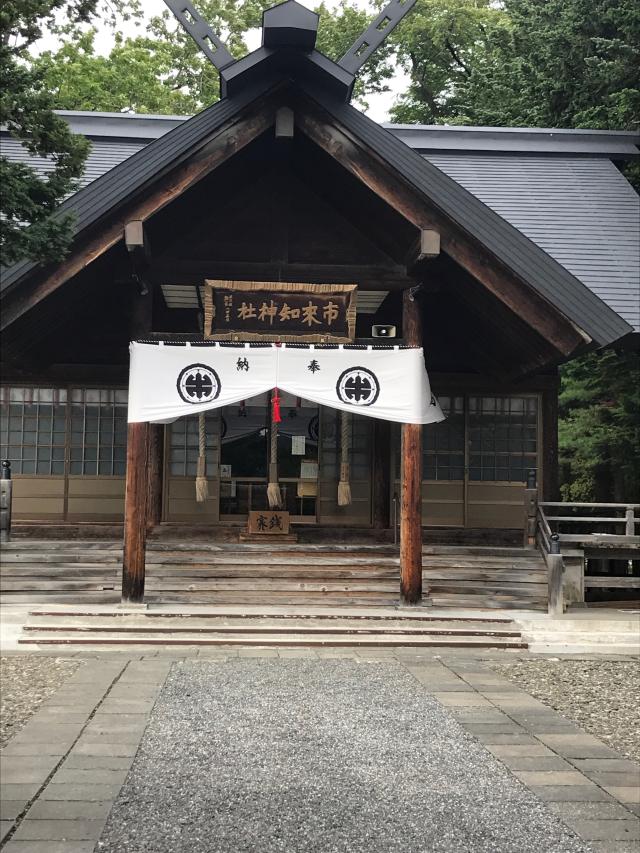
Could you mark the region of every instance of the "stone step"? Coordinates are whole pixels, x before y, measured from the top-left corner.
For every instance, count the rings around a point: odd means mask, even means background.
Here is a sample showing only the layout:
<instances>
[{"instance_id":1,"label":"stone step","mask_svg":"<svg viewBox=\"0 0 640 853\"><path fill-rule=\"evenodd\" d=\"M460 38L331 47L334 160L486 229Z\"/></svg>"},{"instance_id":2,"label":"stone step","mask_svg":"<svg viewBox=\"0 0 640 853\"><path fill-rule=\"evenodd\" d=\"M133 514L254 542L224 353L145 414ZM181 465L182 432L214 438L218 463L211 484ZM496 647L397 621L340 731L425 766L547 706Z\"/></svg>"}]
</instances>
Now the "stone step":
<instances>
[{"instance_id":1,"label":"stone step","mask_svg":"<svg viewBox=\"0 0 640 853\"><path fill-rule=\"evenodd\" d=\"M409 622L398 620L377 620L374 614L368 619L321 618L303 619L293 617L287 620L259 618L252 619L202 618L197 616L183 617L152 617L144 615L91 618L73 616L41 617L32 616L22 629L27 633L97 633L138 634L142 633L167 634L199 633L252 634L318 634L335 633L361 635L385 635L448 636L456 637L471 636L503 637L507 638L520 637L521 633L514 623L494 624L477 621L458 622L445 620L416 620Z\"/></svg>"},{"instance_id":2,"label":"stone step","mask_svg":"<svg viewBox=\"0 0 640 853\"><path fill-rule=\"evenodd\" d=\"M280 621L287 623L293 620L304 620L305 624L329 619L333 625L335 620L356 622L363 619L369 624L381 624L444 623L452 625L495 626L514 626L514 621L507 617L455 611L437 615L423 606L378 608L374 611L355 607L348 607L337 610L321 606L308 607L302 606L285 607L252 605L248 607L215 605L209 606L192 605L178 608L166 606L155 606L151 609L130 609L126 607L99 607L90 606L82 608L57 607L37 608L29 612L29 616L35 618L83 618L88 620L112 618L123 619L189 619L212 620L227 619L251 623L257 620Z\"/></svg>"},{"instance_id":3,"label":"stone step","mask_svg":"<svg viewBox=\"0 0 640 853\"><path fill-rule=\"evenodd\" d=\"M37 636L21 636L18 640L19 645L53 646L130 646L134 645L181 646L308 647L362 647L389 648L406 646L415 647L452 647L522 649L528 647L522 639L514 637L470 636L458 637L384 634L380 635L354 634L337 632L311 633L245 633L229 634L220 632L204 635L192 632L179 636L149 631L143 635L130 636L120 633L114 633L97 636L79 636L68 633L55 634L43 632Z\"/></svg>"}]
</instances>

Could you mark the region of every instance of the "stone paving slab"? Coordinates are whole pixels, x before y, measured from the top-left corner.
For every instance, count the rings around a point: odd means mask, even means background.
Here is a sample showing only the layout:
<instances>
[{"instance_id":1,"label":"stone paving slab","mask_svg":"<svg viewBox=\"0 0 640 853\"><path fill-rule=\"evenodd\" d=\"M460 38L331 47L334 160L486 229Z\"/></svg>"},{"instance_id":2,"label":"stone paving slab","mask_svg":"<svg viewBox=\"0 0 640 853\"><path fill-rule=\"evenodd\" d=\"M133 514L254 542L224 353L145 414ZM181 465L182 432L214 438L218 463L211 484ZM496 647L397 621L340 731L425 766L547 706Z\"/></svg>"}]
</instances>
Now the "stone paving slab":
<instances>
[{"instance_id":1,"label":"stone paving slab","mask_svg":"<svg viewBox=\"0 0 640 853\"><path fill-rule=\"evenodd\" d=\"M640 768L544 705L466 651L450 650L437 655L423 650L317 649L310 655L298 654L309 650L293 649L294 655L280 655L275 649L197 649L197 662L210 666L217 662L234 662L238 665L313 666L322 667L316 683L325 685L327 664L346 662L359 666L359 672L389 665L409 674L423 696L433 703L432 694L438 694L437 706L448 721L469 731L470 742L507 774L514 786L525 784L539 806L585 839L594 853L639 853L640 844L637 837L640 811ZM34 782L1 781L3 830L13 834L2 853L92 853L108 814L134 759L153 707L161 692L168 672L186 658L195 659L194 650L180 649L167 654L110 652L81 655L91 659L26 724L36 733L36 740L16 736L2 752L2 762L15 779L34 778ZM58 728L56 744L43 741L40 733L49 726ZM70 821L72 836L93 833L93 838L56 838ZM401 847L396 840L389 848L400 853L417 853L426 847ZM373 720L379 704L370 700L374 691L361 706L369 709ZM308 747L307 732L298 726L293 737ZM47 838L24 838L24 833L49 833ZM59 729L67 724L77 732L75 736ZM460 848L433 846L432 850L465 850ZM367 809L371 796L361 797ZM14 830L16 818L23 835ZM49 773L41 784L38 774ZM123 847L117 853L135 853ZM264 852L259 843L253 850Z\"/></svg>"},{"instance_id":2,"label":"stone paving slab","mask_svg":"<svg viewBox=\"0 0 640 853\"><path fill-rule=\"evenodd\" d=\"M216 838L216 853L343 851L353 853L383 851L495 851L498 845L501 853L580 853L589 849L460 726L396 660L365 667L355 661L310 659L299 655L277 659L241 658L224 663L195 661L173 668L154 710L130 773L107 821L100 848L103 853L211 851L210 838ZM435 731L438 737L420 736Z\"/></svg>"},{"instance_id":3,"label":"stone paving slab","mask_svg":"<svg viewBox=\"0 0 640 853\"><path fill-rule=\"evenodd\" d=\"M49 839L42 841L17 841L12 839L3 849L3 853L93 853L94 849L94 840L80 841L56 841Z\"/></svg>"}]
</instances>

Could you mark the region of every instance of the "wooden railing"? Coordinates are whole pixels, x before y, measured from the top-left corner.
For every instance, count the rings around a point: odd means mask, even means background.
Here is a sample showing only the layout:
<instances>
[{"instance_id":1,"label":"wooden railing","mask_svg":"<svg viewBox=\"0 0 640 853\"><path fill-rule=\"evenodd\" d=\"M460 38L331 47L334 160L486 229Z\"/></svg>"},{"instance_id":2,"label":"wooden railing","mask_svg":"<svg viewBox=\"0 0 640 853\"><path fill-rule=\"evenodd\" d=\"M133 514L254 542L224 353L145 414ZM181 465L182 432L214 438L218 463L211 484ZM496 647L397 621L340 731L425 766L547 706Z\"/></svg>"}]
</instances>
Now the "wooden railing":
<instances>
[{"instance_id":1,"label":"wooden railing","mask_svg":"<svg viewBox=\"0 0 640 853\"><path fill-rule=\"evenodd\" d=\"M545 559L549 572L549 613L560 614L564 611L563 590L564 561L562 554L563 545L581 549L586 557L593 559L632 559L640 555L640 535L636 535L636 526L640 524L640 504L602 503L536 502L535 540ZM617 588L640 588L640 577L604 575L597 577L584 576L584 585ZM528 516L532 511L529 506Z\"/></svg>"},{"instance_id":2,"label":"wooden railing","mask_svg":"<svg viewBox=\"0 0 640 853\"><path fill-rule=\"evenodd\" d=\"M537 507L539 524L548 537L557 532L560 543L570 543L592 547L634 549L640 547L640 535L635 535L635 527L640 524L640 504L602 503L538 502ZM615 530L593 530L604 525ZM584 514L586 510L595 510L597 515ZM575 529L577 526L588 527L588 531ZM567 532L562 528L571 528L573 532ZM553 511L547 515L547 510Z\"/></svg>"}]
</instances>

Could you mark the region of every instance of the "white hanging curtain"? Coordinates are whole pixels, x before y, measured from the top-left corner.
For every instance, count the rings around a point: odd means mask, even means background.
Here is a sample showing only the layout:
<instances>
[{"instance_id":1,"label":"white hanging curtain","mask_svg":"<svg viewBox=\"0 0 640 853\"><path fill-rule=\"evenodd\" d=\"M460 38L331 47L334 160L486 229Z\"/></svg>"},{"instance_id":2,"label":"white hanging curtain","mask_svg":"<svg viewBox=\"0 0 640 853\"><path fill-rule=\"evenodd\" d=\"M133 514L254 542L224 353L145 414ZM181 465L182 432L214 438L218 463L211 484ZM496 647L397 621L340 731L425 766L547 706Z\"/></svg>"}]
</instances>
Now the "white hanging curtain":
<instances>
[{"instance_id":1,"label":"white hanging curtain","mask_svg":"<svg viewBox=\"0 0 640 853\"><path fill-rule=\"evenodd\" d=\"M181 417L236 403L275 388L324 406L385 420L408 423L431 423L441 421L444 417L437 401L431 391L422 348L393 346L236 344L218 343L193 344L137 343L130 346L129 422L167 423Z\"/></svg>"}]
</instances>

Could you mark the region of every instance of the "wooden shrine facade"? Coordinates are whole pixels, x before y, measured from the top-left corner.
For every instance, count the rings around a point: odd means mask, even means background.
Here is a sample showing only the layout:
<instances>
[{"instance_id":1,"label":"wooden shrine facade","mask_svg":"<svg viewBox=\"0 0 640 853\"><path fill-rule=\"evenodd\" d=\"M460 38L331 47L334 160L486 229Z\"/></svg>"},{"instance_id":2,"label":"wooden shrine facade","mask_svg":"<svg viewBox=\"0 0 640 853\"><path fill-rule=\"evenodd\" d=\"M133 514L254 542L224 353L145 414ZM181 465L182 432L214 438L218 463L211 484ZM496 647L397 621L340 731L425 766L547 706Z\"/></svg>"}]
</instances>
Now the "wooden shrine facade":
<instances>
[{"instance_id":1,"label":"wooden shrine facade","mask_svg":"<svg viewBox=\"0 0 640 853\"><path fill-rule=\"evenodd\" d=\"M264 401L254 402L256 425L246 451L231 453L225 430L240 429L241 407L207 416L208 502L197 504L194 486L196 451L193 420L165 426L125 423L129 343L136 339L198 342L205 335L205 280L357 285L356 342L374 344L373 327L395 328L397 342L423 346L431 382L449 417L441 424L425 427L354 418L351 428L353 503L341 508L335 498L339 469L339 435L332 410L306 411L303 401L285 401L291 446L304 447L284 476L296 524L390 529L397 497L405 600L419 599L422 526L500 530L522 528L525 480L533 472L546 499L554 499L557 485L557 365L591 347L610 345L631 331L627 323L535 244L414 151L346 103L344 95L297 65L294 71L270 63L265 75L251 76L219 102L107 172L64 204L75 216L76 237L66 259L46 268L24 262L8 271L3 282L3 391L2 454L14 461L15 491L14 519L61 521L126 521L125 598L139 600L144 583L144 545L147 528L161 522L242 526L251 510L260 509L264 482L262 447L269 424L259 425Z\"/></svg>"}]
</instances>

